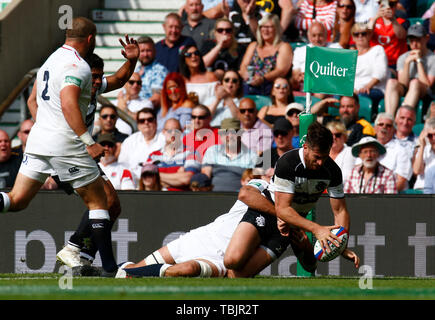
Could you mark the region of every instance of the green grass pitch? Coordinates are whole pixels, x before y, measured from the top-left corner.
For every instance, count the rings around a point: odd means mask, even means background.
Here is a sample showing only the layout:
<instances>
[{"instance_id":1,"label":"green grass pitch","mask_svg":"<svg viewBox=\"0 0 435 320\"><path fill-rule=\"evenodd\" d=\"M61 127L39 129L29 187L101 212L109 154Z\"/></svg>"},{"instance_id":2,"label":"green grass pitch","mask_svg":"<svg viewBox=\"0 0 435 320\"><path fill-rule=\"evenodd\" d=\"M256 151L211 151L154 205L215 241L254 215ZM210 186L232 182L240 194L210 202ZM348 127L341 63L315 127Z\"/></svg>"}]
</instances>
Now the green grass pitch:
<instances>
[{"instance_id":1,"label":"green grass pitch","mask_svg":"<svg viewBox=\"0 0 435 320\"><path fill-rule=\"evenodd\" d=\"M303 278L297 277L268 277L258 276L252 279L192 278L146 278L120 279L81 277L75 277L69 282L60 274L0 274L0 300L129 300L314 300L318 299L337 300L382 300L386 299L391 300L401 299L412 300L435 300L435 278L373 278L372 289L360 289L360 278L330 277Z\"/></svg>"}]
</instances>

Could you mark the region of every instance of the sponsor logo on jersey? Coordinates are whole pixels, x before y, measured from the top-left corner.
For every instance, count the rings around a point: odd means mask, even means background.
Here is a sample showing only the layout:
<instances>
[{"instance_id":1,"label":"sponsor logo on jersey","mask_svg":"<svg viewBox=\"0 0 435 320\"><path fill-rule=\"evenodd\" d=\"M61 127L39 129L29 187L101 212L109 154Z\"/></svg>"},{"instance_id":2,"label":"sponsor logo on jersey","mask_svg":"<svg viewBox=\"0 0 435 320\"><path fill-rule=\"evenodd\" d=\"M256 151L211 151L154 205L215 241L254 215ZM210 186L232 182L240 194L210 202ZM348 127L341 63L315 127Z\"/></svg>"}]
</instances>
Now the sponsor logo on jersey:
<instances>
[{"instance_id":1,"label":"sponsor logo on jersey","mask_svg":"<svg viewBox=\"0 0 435 320\"><path fill-rule=\"evenodd\" d=\"M80 169L75 166L68 169L68 170L70 174L70 175L74 175L79 173L80 171Z\"/></svg>"},{"instance_id":2,"label":"sponsor logo on jersey","mask_svg":"<svg viewBox=\"0 0 435 320\"><path fill-rule=\"evenodd\" d=\"M257 226L262 227L266 226L265 225L265 219L264 217L260 215L260 217L259 215L256 219L256 222Z\"/></svg>"},{"instance_id":3,"label":"sponsor logo on jersey","mask_svg":"<svg viewBox=\"0 0 435 320\"><path fill-rule=\"evenodd\" d=\"M73 84L79 87L81 86L82 80L76 77L72 76L66 76L64 82L66 84Z\"/></svg>"}]
</instances>

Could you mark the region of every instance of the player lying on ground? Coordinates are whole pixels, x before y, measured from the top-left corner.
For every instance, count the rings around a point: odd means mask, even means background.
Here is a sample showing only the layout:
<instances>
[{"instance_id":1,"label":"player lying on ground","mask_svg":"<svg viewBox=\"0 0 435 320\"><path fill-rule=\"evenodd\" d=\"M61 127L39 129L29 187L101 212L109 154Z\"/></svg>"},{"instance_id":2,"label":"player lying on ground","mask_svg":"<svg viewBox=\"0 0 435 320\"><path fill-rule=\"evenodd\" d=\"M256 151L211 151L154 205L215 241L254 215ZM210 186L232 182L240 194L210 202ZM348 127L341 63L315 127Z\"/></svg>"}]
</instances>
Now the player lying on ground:
<instances>
[{"instance_id":1,"label":"player lying on ground","mask_svg":"<svg viewBox=\"0 0 435 320\"><path fill-rule=\"evenodd\" d=\"M118 271L117 277L140 276L159 276L163 277L186 276L216 277L220 276L237 277L250 277L254 276L280 256L290 244L304 267L308 266L313 263L313 247L304 233L295 229L286 236L280 235L276 224L268 224L269 233L262 232L263 241L259 241L259 235L256 228L246 231L241 225L248 222L239 222L241 218L253 210L246 205L262 211L257 212L266 217L274 218L275 210L273 203L267 198L268 184L265 180L253 179L239 191L238 200L228 213L219 217L212 223L189 232L153 253L137 264L125 263L121 266L125 272ZM245 243L251 240L252 244L247 248L239 247L247 252L242 252L243 259L240 263L233 255L228 255L228 244L237 247L237 243ZM348 256L352 258L357 267L359 263L359 259L352 251L348 250ZM237 263L237 270L229 270L233 263ZM249 235L250 239L242 238ZM282 246L280 251L277 246Z\"/></svg>"}]
</instances>

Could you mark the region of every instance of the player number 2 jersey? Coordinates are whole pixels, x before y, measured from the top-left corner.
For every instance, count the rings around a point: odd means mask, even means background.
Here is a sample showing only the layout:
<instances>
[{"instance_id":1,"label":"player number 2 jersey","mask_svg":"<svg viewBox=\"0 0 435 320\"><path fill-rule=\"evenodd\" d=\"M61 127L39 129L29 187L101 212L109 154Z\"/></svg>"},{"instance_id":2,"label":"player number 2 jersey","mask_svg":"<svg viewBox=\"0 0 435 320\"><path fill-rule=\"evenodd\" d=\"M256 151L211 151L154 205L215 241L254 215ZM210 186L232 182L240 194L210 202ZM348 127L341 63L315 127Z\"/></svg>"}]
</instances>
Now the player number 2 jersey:
<instances>
[{"instance_id":1,"label":"player number 2 jersey","mask_svg":"<svg viewBox=\"0 0 435 320\"><path fill-rule=\"evenodd\" d=\"M75 49L67 45L63 45L52 54L46 61L39 70L37 74L37 101L38 107L35 125L33 126L29 136L26 148L26 153L49 156L64 156L77 155L87 153L85 146L71 128L64 117L61 106L60 93L63 88L70 85L80 86L81 92L79 99L79 105L83 120L85 120L91 96L92 77L90 68L86 61L81 57Z\"/></svg>"}]
</instances>

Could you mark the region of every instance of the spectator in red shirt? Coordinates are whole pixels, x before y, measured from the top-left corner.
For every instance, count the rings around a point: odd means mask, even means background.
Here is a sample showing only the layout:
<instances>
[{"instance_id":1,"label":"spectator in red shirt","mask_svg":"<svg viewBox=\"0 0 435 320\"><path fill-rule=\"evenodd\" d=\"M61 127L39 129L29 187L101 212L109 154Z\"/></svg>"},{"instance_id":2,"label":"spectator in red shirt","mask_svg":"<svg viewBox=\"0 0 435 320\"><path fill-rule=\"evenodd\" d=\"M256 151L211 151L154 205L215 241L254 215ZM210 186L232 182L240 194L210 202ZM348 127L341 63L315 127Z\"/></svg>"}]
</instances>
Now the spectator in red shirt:
<instances>
[{"instance_id":1,"label":"spectator in red shirt","mask_svg":"<svg viewBox=\"0 0 435 320\"><path fill-rule=\"evenodd\" d=\"M369 29L373 30L371 42L371 45L379 45L383 46L388 59L388 66L395 72L398 57L408 50L406 36L407 38L407 29L409 26L409 21L395 16L398 0L389 0L389 6L380 5L376 15L369 23Z\"/></svg>"},{"instance_id":2,"label":"spectator in red shirt","mask_svg":"<svg viewBox=\"0 0 435 320\"><path fill-rule=\"evenodd\" d=\"M221 143L218 132L218 128L214 128L210 127L211 117L210 109L203 105L199 104L192 109L192 113L191 117L192 121L191 126L191 131L183 137L183 145L190 151L194 151L198 157L197 161L201 162L205 152L211 146Z\"/></svg>"},{"instance_id":3,"label":"spectator in red shirt","mask_svg":"<svg viewBox=\"0 0 435 320\"><path fill-rule=\"evenodd\" d=\"M182 132L180 123L177 119L171 118L166 121L162 132L165 138L165 145L160 149L151 153L150 154L147 162L157 165L162 186L164 191L189 191L190 180L192 176L200 171L200 165L195 159L193 152L188 151L183 145L181 141Z\"/></svg>"}]
</instances>

